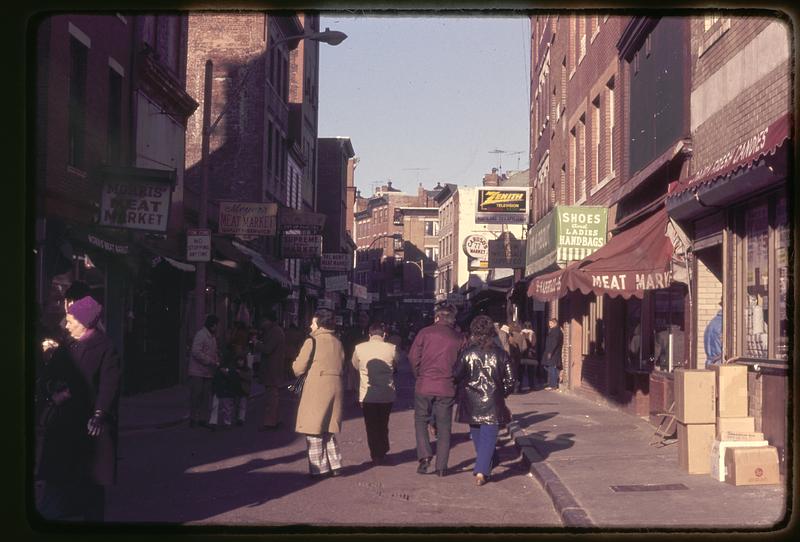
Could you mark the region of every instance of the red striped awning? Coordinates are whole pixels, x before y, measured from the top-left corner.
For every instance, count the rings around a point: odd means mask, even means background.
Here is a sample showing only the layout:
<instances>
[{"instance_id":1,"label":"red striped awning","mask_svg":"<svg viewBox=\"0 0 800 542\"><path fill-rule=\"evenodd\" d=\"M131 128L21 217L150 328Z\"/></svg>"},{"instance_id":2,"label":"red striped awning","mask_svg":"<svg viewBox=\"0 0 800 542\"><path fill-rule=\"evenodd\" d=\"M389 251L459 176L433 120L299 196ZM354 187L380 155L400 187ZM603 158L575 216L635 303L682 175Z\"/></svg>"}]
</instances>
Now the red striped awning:
<instances>
[{"instance_id":1,"label":"red striped awning","mask_svg":"<svg viewBox=\"0 0 800 542\"><path fill-rule=\"evenodd\" d=\"M764 157L773 154L790 136L791 116L787 113L763 128L757 131L745 140L726 152L711 164L695 173L689 180L672 182L668 190L667 198L673 198L689 190L695 189L719 178L727 176L741 169L751 167Z\"/></svg>"},{"instance_id":2,"label":"red striped awning","mask_svg":"<svg viewBox=\"0 0 800 542\"><path fill-rule=\"evenodd\" d=\"M605 245L582 260L576 262L563 269L534 278L529 284L528 295L540 301L551 301L565 295L570 291L579 291L585 294L608 295L612 297L621 296L626 299L633 297L642 298L645 291L669 287L672 281L671 266L673 247L667 233L668 215L663 207L647 219L615 236Z\"/></svg>"}]
</instances>

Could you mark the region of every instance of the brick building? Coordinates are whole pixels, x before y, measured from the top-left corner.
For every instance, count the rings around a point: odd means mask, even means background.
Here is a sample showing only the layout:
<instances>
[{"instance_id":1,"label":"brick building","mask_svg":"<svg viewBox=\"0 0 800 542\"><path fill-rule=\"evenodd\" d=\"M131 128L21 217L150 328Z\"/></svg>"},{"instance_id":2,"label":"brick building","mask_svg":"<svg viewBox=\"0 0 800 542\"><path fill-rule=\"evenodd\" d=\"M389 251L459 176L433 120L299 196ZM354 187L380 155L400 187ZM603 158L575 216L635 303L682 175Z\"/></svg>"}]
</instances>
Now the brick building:
<instances>
[{"instance_id":1,"label":"brick building","mask_svg":"<svg viewBox=\"0 0 800 542\"><path fill-rule=\"evenodd\" d=\"M283 260L276 237L239 238L218 234L219 201L274 203L281 209L299 207L307 160L302 144L302 129L290 133L290 52L298 47L298 41L280 41L304 32L303 22L298 15L273 16L263 12L190 13L188 24L187 89L202 105L190 120L186 137L187 190L187 227L197 224L200 188L204 86L206 59L213 62L211 119L221 118L210 134L208 201L208 225L213 233L214 257L208 268L205 308L221 317L220 327L227 328L234 319L248 319L255 322L263 310L276 309L284 321L296 318L300 269L297 263ZM294 100L300 100L302 96L296 84Z\"/></svg>"},{"instance_id":2,"label":"brick building","mask_svg":"<svg viewBox=\"0 0 800 542\"><path fill-rule=\"evenodd\" d=\"M580 270L565 261L555 269L535 265L528 292L535 300L546 303L544 315L558 317L564 331L565 383L569 389L641 416L668 409L673 397L673 369L705 367L703 332L722 298L724 358L750 366L751 412L771 442L783 450L786 428L786 398L788 237L786 183L790 96L788 29L785 22L775 17L726 17L710 14L696 17L634 17L578 16L532 18L532 55L531 176L534 230L563 205L607 208L609 239L582 259Z\"/></svg>"},{"instance_id":3,"label":"brick building","mask_svg":"<svg viewBox=\"0 0 800 542\"><path fill-rule=\"evenodd\" d=\"M179 261L182 257L178 249L182 221L184 137L187 119L198 105L185 91L186 17L178 15L106 15L62 14L43 19L37 29L37 187L37 297L47 326L61 319L60 297L73 280L83 280L91 286L93 296L104 305L103 325L123 357L123 394L177 384L182 361L179 334L182 305L181 288L192 266ZM128 197L124 214L108 206L141 189L159 197Z\"/></svg>"}]
</instances>

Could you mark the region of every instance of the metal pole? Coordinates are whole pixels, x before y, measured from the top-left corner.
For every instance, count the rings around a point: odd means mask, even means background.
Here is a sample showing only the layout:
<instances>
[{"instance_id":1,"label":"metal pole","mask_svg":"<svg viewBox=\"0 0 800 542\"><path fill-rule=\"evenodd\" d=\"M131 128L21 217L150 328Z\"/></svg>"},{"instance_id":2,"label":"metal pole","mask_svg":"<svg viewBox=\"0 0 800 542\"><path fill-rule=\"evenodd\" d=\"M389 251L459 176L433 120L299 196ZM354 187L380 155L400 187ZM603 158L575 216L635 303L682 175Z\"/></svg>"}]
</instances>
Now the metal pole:
<instances>
[{"instance_id":1,"label":"metal pole","mask_svg":"<svg viewBox=\"0 0 800 542\"><path fill-rule=\"evenodd\" d=\"M212 100L213 64L210 59L206 61L204 90L201 167L201 179L198 228L206 229L208 220L208 185L210 138L210 121ZM199 330L204 323L205 315L206 267L206 262L197 262L195 276L195 330Z\"/></svg>"}]
</instances>

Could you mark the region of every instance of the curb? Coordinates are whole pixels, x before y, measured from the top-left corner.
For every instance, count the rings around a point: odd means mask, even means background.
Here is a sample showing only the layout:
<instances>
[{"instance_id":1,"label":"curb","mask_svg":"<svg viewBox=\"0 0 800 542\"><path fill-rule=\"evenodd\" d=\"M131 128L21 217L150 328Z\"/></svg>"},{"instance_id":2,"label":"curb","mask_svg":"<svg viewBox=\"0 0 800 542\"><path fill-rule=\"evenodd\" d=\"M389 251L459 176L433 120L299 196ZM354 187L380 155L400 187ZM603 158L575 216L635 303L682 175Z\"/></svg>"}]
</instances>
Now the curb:
<instances>
[{"instance_id":1,"label":"curb","mask_svg":"<svg viewBox=\"0 0 800 542\"><path fill-rule=\"evenodd\" d=\"M586 512L579 504L569 489L565 486L556 473L552 470L536 447L535 439L526 435L516 420L508 424L508 432L520 452L523 464L540 483L552 500L553 504L565 527L580 528L591 528L596 526Z\"/></svg>"}]
</instances>

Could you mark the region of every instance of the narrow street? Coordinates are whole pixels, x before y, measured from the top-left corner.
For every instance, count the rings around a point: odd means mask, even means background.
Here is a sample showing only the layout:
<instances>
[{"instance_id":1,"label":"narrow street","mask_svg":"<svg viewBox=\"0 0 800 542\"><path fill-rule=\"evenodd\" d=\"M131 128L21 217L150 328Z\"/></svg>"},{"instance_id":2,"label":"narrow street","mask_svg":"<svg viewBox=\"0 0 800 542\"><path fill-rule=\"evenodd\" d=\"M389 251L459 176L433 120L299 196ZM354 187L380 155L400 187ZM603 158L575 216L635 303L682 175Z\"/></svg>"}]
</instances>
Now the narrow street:
<instances>
[{"instance_id":1,"label":"narrow street","mask_svg":"<svg viewBox=\"0 0 800 542\"><path fill-rule=\"evenodd\" d=\"M499 445L502 464L495 469L493 481L482 488L475 486L471 471L475 453L464 424L454 424L449 476L418 475L413 428L413 380L407 362L400 365L398 393L390 423L391 448L388 465L371 466L362 419L351 395L339 439L344 463L344 476L316 481L308 478L304 439L291 430L296 406L288 395L282 396L283 428L274 432L258 432L262 400L257 398L250 406L246 425L223 430L189 429L187 424L167 429L134 431L121 434L118 484L108 494L108 518L109 522L246 525L461 526L501 526L560 527L561 523L547 494L522 466L518 451L503 431Z\"/></svg>"}]
</instances>

